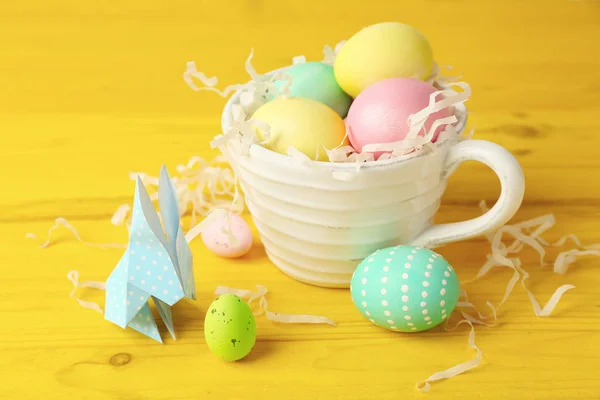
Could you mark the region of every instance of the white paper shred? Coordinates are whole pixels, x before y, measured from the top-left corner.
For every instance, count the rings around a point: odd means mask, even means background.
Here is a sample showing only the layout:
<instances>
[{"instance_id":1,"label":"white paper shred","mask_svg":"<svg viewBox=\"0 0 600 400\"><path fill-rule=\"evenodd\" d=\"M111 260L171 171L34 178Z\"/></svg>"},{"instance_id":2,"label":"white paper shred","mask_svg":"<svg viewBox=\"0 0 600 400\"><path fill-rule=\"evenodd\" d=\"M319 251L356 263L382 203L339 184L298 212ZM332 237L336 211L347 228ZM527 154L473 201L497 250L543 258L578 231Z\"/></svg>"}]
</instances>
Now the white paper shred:
<instances>
[{"instance_id":1,"label":"white paper shred","mask_svg":"<svg viewBox=\"0 0 600 400\"><path fill-rule=\"evenodd\" d=\"M111 219L111 223L116 226L123 225L127 220L129 214L132 208L129 204L123 204L116 210Z\"/></svg>"},{"instance_id":2,"label":"white paper shred","mask_svg":"<svg viewBox=\"0 0 600 400\"><path fill-rule=\"evenodd\" d=\"M350 181L356 178L356 173L355 173L348 171L333 171L332 173L332 177L337 180L344 181Z\"/></svg>"},{"instance_id":3,"label":"white paper shred","mask_svg":"<svg viewBox=\"0 0 600 400\"><path fill-rule=\"evenodd\" d=\"M568 251L562 252L558 255L554 263L554 272L561 274L565 274L569 266L576 261L578 257L583 256L589 255L600 256L600 250L583 250L573 249Z\"/></svg>"},{"instance_id":4,"label":"white paper shred","mask_svg":"<svg viewBox=\"0 0 600 400\"><path fill-rule=\"evenodd\" d=\"M474 325L483 325L489 327L494 327L497 322L497 312L495 307L488 301L486 303L491 312L490 315L485 316L478 312L475 306L469 302L467 294L465 290L461 289L459 300L456 305L456 310L461 314L462 318L453 328L448 328L450 319L447 320L444 326L445 331L453 331L462 324L468 324L471 328L468 340L469 347L475 349L477 353L473 359L463 362L443 371L436 372L428 378L423 381L417 382L416 387L423 392L429 391L431 387L430 383L440 380L447 379L463 373L469 370L476 368L481 362L483 355L482 351L475 345L475 329ZM476 313L477 317L470 314L464 309L473 309ZM488 320L492 320L490 323Z\"/></svg>"},{"instance_id":5,"label":"white paper shred","mask_svg":"<svg viewBox=\"0 0 600 400\"><path fill-rule=\"evenodd\" d=\"M196 226L199 217L204 218L216 209L225 209L238 214L244 211L245 207L242 193L235 175L224 156L218 155L208 162L197 156L191 158L187 164L178 165L176 169L180 176L173 176L172 180L179 199L179 208L182 216L186 214L191 215L191 225ZM144 173L130 173L130 180L140 176L150 195L151 200L157 205L158 197L158 178ZM117 218L116 215L123 214L124 209L130 210L130 205L123 205L118 208L113 217L113 224L118 225L130 223L131 215L127 214L127 218Z\"/></svg>"},{"instance_id":6,"label":"white paper shred","mask_svg":"<svg viewBox=\"0 0 600 400\"><path fill-rule=\"evenodd\" d=\"M575 262L577 256L588 255L600 256L600 245L583 246L575 235L567 235L552 245L540 236L554 225L556 221L553 215L549 214L511 225L507 225L485 235L491 244L491 253L487 255L487 260L473 279L462 282L463 285L481 279L491 270L497 267L513 269L513 275L507 284L504 295L497 308L501 307L508 299L516 284L520 281L522 287L528 295L535 315L539 317L546 317L550 315L557 305L565 292L574 288L573 285L565 284L556 289L545 306L542 307L526 284L529 274L523 267L521 260L515 255L527 247L534 249L540 256L540 266L545 266L546 247L555 247L564 245L568 240L572 240L579 248L563 251L558 255L553 263L553 271L560 274L564 274L571 263ZM483 200L479 205L483 212L487 212L488 208ZM502 238L506 235L513 238L510 243L504 243Z\"/></svg>"},{"instance_id":7,"label":"white paper shred","mask_svg":"<svg viewBox=\"0 0 600 400\"><path fill-rule=\"evenodd\" d=\"M69 296L73 298L78 288L84 288L88 287L100 290L106 290L106 285L104 282L96 281L91 281L79 282L79 272L75 270L71 270L67 275L67 279L71 281L74 287ZM83 307L85 308L94 310L102 314L103 312L101 308L97 303L83 300L78 297L75 297L76 301Z\"/></svg>"},{"instance_id":8,"label":"white paper shred","mask_svg":"<svg viewBox=\"0 0 600 400\"><path fill-rule=\"evenodd\" d=\"M490 232L485 235L491 245L491 253L487 255L487 260L473 279L461 282L461 286L471 283L483 277L492 269L498 267L509 268L513 270L513 275L507 284L504 295L499 304L495 308L489 301L485 301L491 311L491 315L483 316L468 299L467 293L463 288L456 307L463 319L451 331L463 323L470 324L469 346L478 352L475 358L446 370L434 374L425 380L417 383L417 388L422 391L430 391L430 383L455 376L478 366L482 358L482 352L475 344L475 331L474 324L492 327L496 325L497 317L497 310L506 302L519 280L522 287L527 294L532 305L534 314L538 317L549 317L554 310L565 292L576 287L567 283L558 287L543 307L526 284L529 274L522 265L521 260L515 255L528 247L534 249L540 256L540 266L549 265L545 260L546 252L546 247L554 247L566 245L567 241L572 241L579 248L564 251L559 254L553 263L553 273L564 274L567 270L568 266L574 262L577 256L591 255L600 256L600 245L583 246L575 235L567 235L552 244L539 236L555 225L554 215L548 214L511 225L505 225L494 232ZM479 205L483 212L489 211L483 200ZM476 316L469 314L466 309L475 310ZM502 240L506 237L513 237L508 243Z\"/></svg>"},{"instance_id":9,"label":"white paper shred","mask_svg":"<svg viewBox=\"0 0 600 400\"><path fill-rule=\"evenodd\" d=\"M471 94L471 88L466 82L454 82L448 86L435 92L430 95L429 103L425 108L409 117L409 130L405 138L400 141L388 143L380 143L370 144L363 147L363 152L368 152L387 151L392 152L392 156L400 156L418 151L425 144L433 144L432 142L436 129L442 126L451 133L458 134L452 127L458 120L456 115L437 119L432 122L432 127L421 136L417 136L424 130L425 123L431 115L445 108L451 108L454 112L458 112L454 107L467 101ZM463 90L460 92L454 91L450 86L457 86ZM438 145L442 143L441 141L436 141ZM445 132L445 137L449 134Z\"/></svg>"},{"instance_id":10,"label":"white paper shred","mask_svg":"<svg viewBox=\"0 0 600 400\"><path fill-rule=\"evenodd\" d=\"M476 351L476 356L472 359L454 366L443 371L437 372L432 375L423 381L417 382L416 386L420 391L425 392L429 391L431 387L430 383L437 381L447 379L459 375L478 366L482 359L482 353L475 343L475 333L474 322L463 318L453 329L446 329L447 331L452 330L463 324L467 324L471 327L468 339L468 346Z\"/></svg>"},{"instance_id":11,"label":"white paper shred","mask_svg":"<svg viewBox=\"0 0 600 400\"><path fill-rule=\"evenodd\" d=\"M342 40L333 48L329 45L325 45L323 49L323 57L324 55L322 62L326 64L333 65L337 56L347 41L346 40Z\"/></svg>"},{"instance_id":12,"label":"white paper shred","mask_svg":"<svg viewBox=\"0 0 600 400\"><path fill-rule=\"evenodd\" d=\"M230 247L238 246L239 240L232 232L232 224L231 211L224 209L215 209L201 222L188 231L185 236L188 243L195 239L199 235L209 226L219 219L225 222L221 228L221 232L228 236L228 243Z\"/></svg>"},{"instance_id":13,"label":"white paper shred","mask_svg":"<svg viewBox=\"0 0 600 400\"><path fill-rule=\"evenodd\" d=\"M192 90L197 91L207 90L212 91L218 94L223 97L226 97L230 94L240 89L241 85L232 85L227 87L222 91L214 87L218 82L218 78L214 77L208 78L204 73L197 71L196 67L195 62L191 61L186 64L186 70L184 71L183 78L185 82L189 85ZM194 78L198 79L204 86L197 86L194 81Z\"/></svg>"},{"instance_id":14,"label":"white paper shred","mask_svg":"<svg viewBox=\"0 0 600 400\"><path fill-rule=\"evenodd\" d=\"M335 322L328 318L323 316L292 314L286 314L273 312L268 310L268 304L266 298L267 288L261 285L257 285L257 291L253 292L248 290L231 288L222 286L218 286L214 293L215 295L228 294L233 294L245 299L250 306L256 300L258 300L258 309L252 312L255 316L259 316L263 314L271 321L282 323L297 323L320 324L328 324L333 326L337 326Z\"/></svg>"},{"instance_id":15,"label":"white paper shred","mask_svg":"<svg viewBox=\"0 0 600 400\"><path fill-rule=\"evenodd\" d=\"M52 237L52 233L61 226L66 228L71 231L77 240L87 246L93 247L108 248L126 248L127 244L107 243L103 244L86 242L82 240L78 232L65 218L60 217L55 220L55 224L50 228L48 232L46 241L40 245L41 248L45 248L49 246L51 242ZM37 239L36 235L32 233L27 233L25 238Z\"/></svg>"},{"instance_id":16,"label":"white paper shred","mask_svg":"<svg viewBox=\"0 0 600 400\"><path fill-rule=\"evenodd\" d=\"M476 308L468 299L467 292L461 288L461 294L457 303L456 308L460 310L461 315L463 315L463 318L476 322L476 323L488 326L495 326L497 322L497 313L496 309L490 301L486 301L486 305L490 308L491 314L486 316L482 315ZM478 317L473 317L464 311L465 307L467 309L473 309L476 313ZM488 319L493 319L493 322L487 322ZM465 298L461 300L460 297Z\"/></svg>"},{"instance_id":17,"label":"white paper shred","mask_svg":"<svg viewBox=\"0 0 600 400\"><path fill-rule=\"evenodd\" d=\"M305 154L301 152L294 147L293 146L289 146L287 150L287 154L291 157L293 161L299 165L310 166L312 162L312 159Z\"/></svg>"},{"instance_id":18,"label":"white paper shred","mask_svg":"<svg viewBox=\"0 0 600 400\"><path fill-rule=\"evenodd\" d=\"M300 55L293 58L292 61L293 65L305 63L307 62L306 58L304 55Z\"/></svg>"},{"instance_id":19,"label":"white paper shred","mask_svg":"<svg viewBox=\"0 0 600 400\"><path fill-rule=\"evenodd\" d=\"M180 176L174 176L172 180L179 199L180 216L187 215L191 216L191 225L195 231L185 236L190 238L188 242L194 239L201 231L201 227L197 227L199 218L203 219L214 211L223 209L240 215L245 209L244 197L234 172L223 155L218 155L208 162L197 156L192 157L186 164L178 165L176 169ZM39 246L46 249L52 242L54 231L61 227L66 228L71 231L77 240L87 246L103 248L126 248L128 244L110 243L91 243L83 240L75 227L64 218L56 218L55 224L47 232L47 240ZM158 207L158 177L141 172L130 172L129 179L134 180L139 176L149 192L153 203ZM128 230L131 223L131 204L123 204L117 208L111 219L112 224L118 226L125 226ZM33 233L27 233L25 238L37 240L37 236ZM224 233L232 234L226 225Z\"/></svg>"}]
</instances>

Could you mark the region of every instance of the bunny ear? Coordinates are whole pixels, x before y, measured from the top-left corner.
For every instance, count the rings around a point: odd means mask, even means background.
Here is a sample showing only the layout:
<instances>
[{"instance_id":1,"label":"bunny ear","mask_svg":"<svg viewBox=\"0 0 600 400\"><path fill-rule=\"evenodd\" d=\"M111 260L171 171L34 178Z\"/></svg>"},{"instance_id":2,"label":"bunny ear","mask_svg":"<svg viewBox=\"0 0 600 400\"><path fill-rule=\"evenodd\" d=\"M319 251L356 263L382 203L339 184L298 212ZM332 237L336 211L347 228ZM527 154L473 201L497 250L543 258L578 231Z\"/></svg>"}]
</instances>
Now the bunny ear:
<instances>
[{"instance_id":1,"label":"bunny ear","mask_svg":"<svg viewBox=\"0 0 600 400\"><path fill-rule=\"evenodd\" d=\"M158 198L161 217L167 236L168 241L167 246L171 254L174 255L176 250L175 245L176 238L180 227L180 211L175 187L168 172L166 167L163 165L160 172L159 181Z\"/></svg>"},{"instance_id":2,"label":"bunny ear","mask_svg":"<svg viewBox=\"0 0 600 400\"><path fill-rule=\"evenodd\" d=\"M185 297L196 299L195 285L192 264L192 254L182 229L180 221L180 213L178 197L175 187L166 167L163 166L160 173L159 182L159 189L158 193L160 212L167 236L167 240L166 247L172 260L183 289Z\"/></svg>"},{"instance_id":3,"label":"bunny ear","mask_svg":"<svg viewBox=\"0 0 600 400\"><path fill-rule=\"evenodd\" d=\"M132 213L132 222L130 232L130 242L143 240L152 242L153 239L157 239L159 243L166 247L166 238L157 213L151 200L139 175L136 181L136 187L134 199L134 205Z\"/></svg>"}]
</instances>

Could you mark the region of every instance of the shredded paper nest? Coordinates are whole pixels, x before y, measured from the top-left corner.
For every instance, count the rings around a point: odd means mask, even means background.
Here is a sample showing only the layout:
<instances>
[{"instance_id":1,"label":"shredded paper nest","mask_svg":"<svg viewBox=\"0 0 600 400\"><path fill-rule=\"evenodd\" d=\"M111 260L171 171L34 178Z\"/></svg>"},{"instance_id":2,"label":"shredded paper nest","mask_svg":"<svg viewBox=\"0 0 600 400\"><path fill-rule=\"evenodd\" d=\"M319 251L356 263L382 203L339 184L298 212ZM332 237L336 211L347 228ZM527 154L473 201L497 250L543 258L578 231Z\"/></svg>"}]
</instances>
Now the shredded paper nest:
<instances>
[{"instance_id":1,"label":"shredded paper nest","mask_svg":"<svg viewBox=\"0 0 600 400\"><path fill-rule=\"evenodd\" d=\"M409 131L403 140L389 143L377 143L366 145L359 153L351 145L344 145L347 135L338 146L332 149L317 148L316 155L323 151L327 154L329 162L338 163L356 163L359 170L362 163L374 161L374 153L383 152L378 161L409 155L416 156L426 150L434 150L449 140L469 139L469 135L463 136L463 132L457 129L457 124L466 119L466 110L456 107L466 102L471 94L471 87L466 82L458 82L456 77L443 77L436 63L433 73L427 82L439 89L430 95L429 104L423 109L409 117ZM250 147L254 145L262 146L270 140L268 123L252 118L252 114L269 99L289 96L289 88L292 83L292 76L285 74L285 70L262 74L257 73L251 63L253 55L253 50L244 65L250 79L248 83L231 85L222 90L217 89L218 80L215 76L208 78L206 74L197 70L194 62L188 62L183 78L194 91L213 91L223 97L228 97L234 93L239 93L239 97L232 101L228 117L230 122L227 131L217 135L211 143L212 148L222 148L230 141L235 140L240 144L239 148L242 155L247 155ZM307 156L291 146L286 154L304 165L317 167L316 160L312 160ZM325 45L323 63L333 64L336 56L346 41L341 41L334 49ZM434 120L427 131L424 125L431 115L447 107L453 112L451 116ZM307 62L305 56L293 57L292 64ZM435 133L441 126L443 129L435 143L432 141ZM275 81L285 81L280 90L275 86ZM260 139L256 132L258 128L264 136Z\"/></svg>"},{"instance_id":2,"label":"shredded paper nest","mask_svg":"<svg viewBox=\"0 0 600 400\"><path fill-rule=\"evenodd\" d=\"M534 314L539 317L548 317L556 307L564 293L574 288L574 285L561 285L543 307L526 284L529 277L526 266L520 260L519 253L529 247L540 255L540 266L551 265L554 273L565 274L570 266L581 256L600 256L600 245L585 246L573 235L568 235L551 244L541 236L556 224L553 215L549 214L511 225L506 225L486 235L490 243L491 250L478 273L471 279L462 281L461 295L453 316L446 322L445 330L453 330L464 323L470 326L468 345L477 352L474 358L434 374L416 385L420 391L428 391L432 382L450 378L478 366L482 358L482 351L475 345L475 325L493 327L496 322L497 311L508 299L519 282L529 297ZM217 210L227 210L238 214L244 212L244 199L234 172L224 156L220 155L208 162L198 156L177 167L180 176L172 178L179 198L181 213L191 217L191 225L186 229L188 242L193 240L201 230L203 220ZM285 74L259 75L251 65L252 53L245 64L252 81L248 84L230 86L221 91L216 89L217 81L196 70L194 63L188 63L184 78L194 90L209 90L225 97L236 91L242 91L239 102L232 107L232 123L229 130L217 136L211 144L214 149L223 146L230 140L237 140L247 150L253 144L262 144L255 136L253 126L259 126L263 130L269 129L249 116L261 104L267 92L276 93L273 82L278 79L288 79ZM331 162L354 162L358 164L370 160L369 151L389 150L388 158L421 151L437 145L429 142L433 128L424 136L416 136L428 115L442 108L464 102L470 94L470 87L463 83L455 83L462 89L461 93L448 91L452 84L449 80L444 79L436 72L431 80L440 90L431 100L427 108L411 117L411 136L406 143L372 145L367 152L357 153L351 148L341 147L327 151ZM514 272L507 284L502 300L495 306L488 302L489 313L485 315L478 311L468 298L465 288L482 278L494 268L509 268ZM258 292L222 287L218 287L215 293L234 293L246 298L249 303L258 300L257 316L264 313L270 320L286 323L312 323L336 325L330 318L311 315L291 315L269 312L265 298L266 288L257 284ZM61 226L70 230L80 242L89 246L126 248L125 244L114 243L102 244L84 241L73 226L63 218L58 218L41 247L47 247L51 242L54 231ZM150 189L152 201L157 202L158 178L141 172L131 172L130 180L140 176L145 186ZM116 210L111 221L114 225L129 227L131 219L131 205L125 204ZM71 296L81 287L104 288L104 282L80 282L77 271L71 271L67 276L74 286ZM551 262L546 261L546 250L551 247L563 247L571 241L575 247L563 251ZM455 116L436 122L438 126L446 125L445 138L460 134L451 129L456 120ZM334 48L326 46L324 50L324 62L333 63L335 56L344 42ZM313 162L293 147L288 154L304 163ZM103 312L98 305L76 297L77 301L84 307ZM304 56L294 57L294 63L307 61ZM278 95L286 96L286 85ZM488 209L483 202L480 207L484 213ZM27 238L36 239L36 234L28 233ZM196 86L194 80L199 80L204 86Z\"/></svg>"}]
</instances>

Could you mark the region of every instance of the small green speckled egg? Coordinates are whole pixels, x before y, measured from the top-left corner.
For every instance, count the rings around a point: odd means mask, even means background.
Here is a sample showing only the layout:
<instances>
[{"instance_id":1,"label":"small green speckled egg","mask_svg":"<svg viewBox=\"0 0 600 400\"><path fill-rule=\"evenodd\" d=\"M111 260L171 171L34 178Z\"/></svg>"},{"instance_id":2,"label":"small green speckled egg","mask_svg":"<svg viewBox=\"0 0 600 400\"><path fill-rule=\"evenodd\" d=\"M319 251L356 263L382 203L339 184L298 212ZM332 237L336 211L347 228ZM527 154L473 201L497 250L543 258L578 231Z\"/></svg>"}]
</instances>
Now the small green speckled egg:
<instances>
[{"instance_id":1,"label":"small green speckled egg","mask_svg":"<svg viewBox=\"0 0 600 400\"><path fill-rule=\"evenodd\" d=\"M290 89L289 97L296 97L312 99L328 106L334 110L341 118L345 118L347 114L352 101L351 97L343 91L336 81L333 66L320 62L307 62L294 65L285 70L285 73L291 76L293 80ZM281 91L282 87L287 84L287 81L275 81L276 88Z\"/></svg>"},{"instance_id":2,"label":"small green speckled egg","mask_svg":"<svg viewBox=\"0 0 600 400\"><path fill-rule=\"evenodd\" d=\"M366 258L357 266L351 281L351 296L354 303L361 313L377 326L395 331L410 332L417 332L430 329L442 323L452 312L458 300L460 289L459 281L454 270L442 256L428 249L410 246L396 246L378 250Z\"/></svg>"},{"instance_id":3,"label":"small green speckled egg","mask_svg":"<svg viewBox=\"0 0 600 400\"><path fill-rule=\"evenodd\" d=\"M221 358L227 361L235 361L243 358L249 354L255 343L256 339L256 328L254 316L250 308L247 303L237 296L232 294L223 294L216 298L212 303L209 308L205 318L204 333L207 344L211 352Z\"/></svg>"}]
</instances>

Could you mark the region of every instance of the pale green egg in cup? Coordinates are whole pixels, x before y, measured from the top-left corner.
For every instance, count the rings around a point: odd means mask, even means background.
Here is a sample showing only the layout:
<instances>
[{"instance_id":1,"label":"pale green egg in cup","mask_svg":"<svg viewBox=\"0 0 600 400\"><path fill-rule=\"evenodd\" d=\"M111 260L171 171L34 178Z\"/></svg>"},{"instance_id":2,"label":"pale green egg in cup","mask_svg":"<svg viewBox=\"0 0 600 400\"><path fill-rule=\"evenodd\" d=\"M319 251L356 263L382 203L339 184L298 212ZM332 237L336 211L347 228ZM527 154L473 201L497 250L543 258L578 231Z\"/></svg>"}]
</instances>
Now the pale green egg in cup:
<instances>
[{"instance_id":1,"label":"pale green egg in cup","mask_svg":"<svg viewBox=\"0 0 600 400\"><path fill-rule=\"evenodd\" d=\"M285 69L284 73L292 78L291 86L286 80L279 80L274 82L277 90L281 92L286 85L289 85L289 97L304 98L311 99L326 105L335 111L341 118L345 118L352 102L352 98L342 90L335 78L333 66L320 62L306 62L293 65Z\"/></svg>"}]
</instances>

